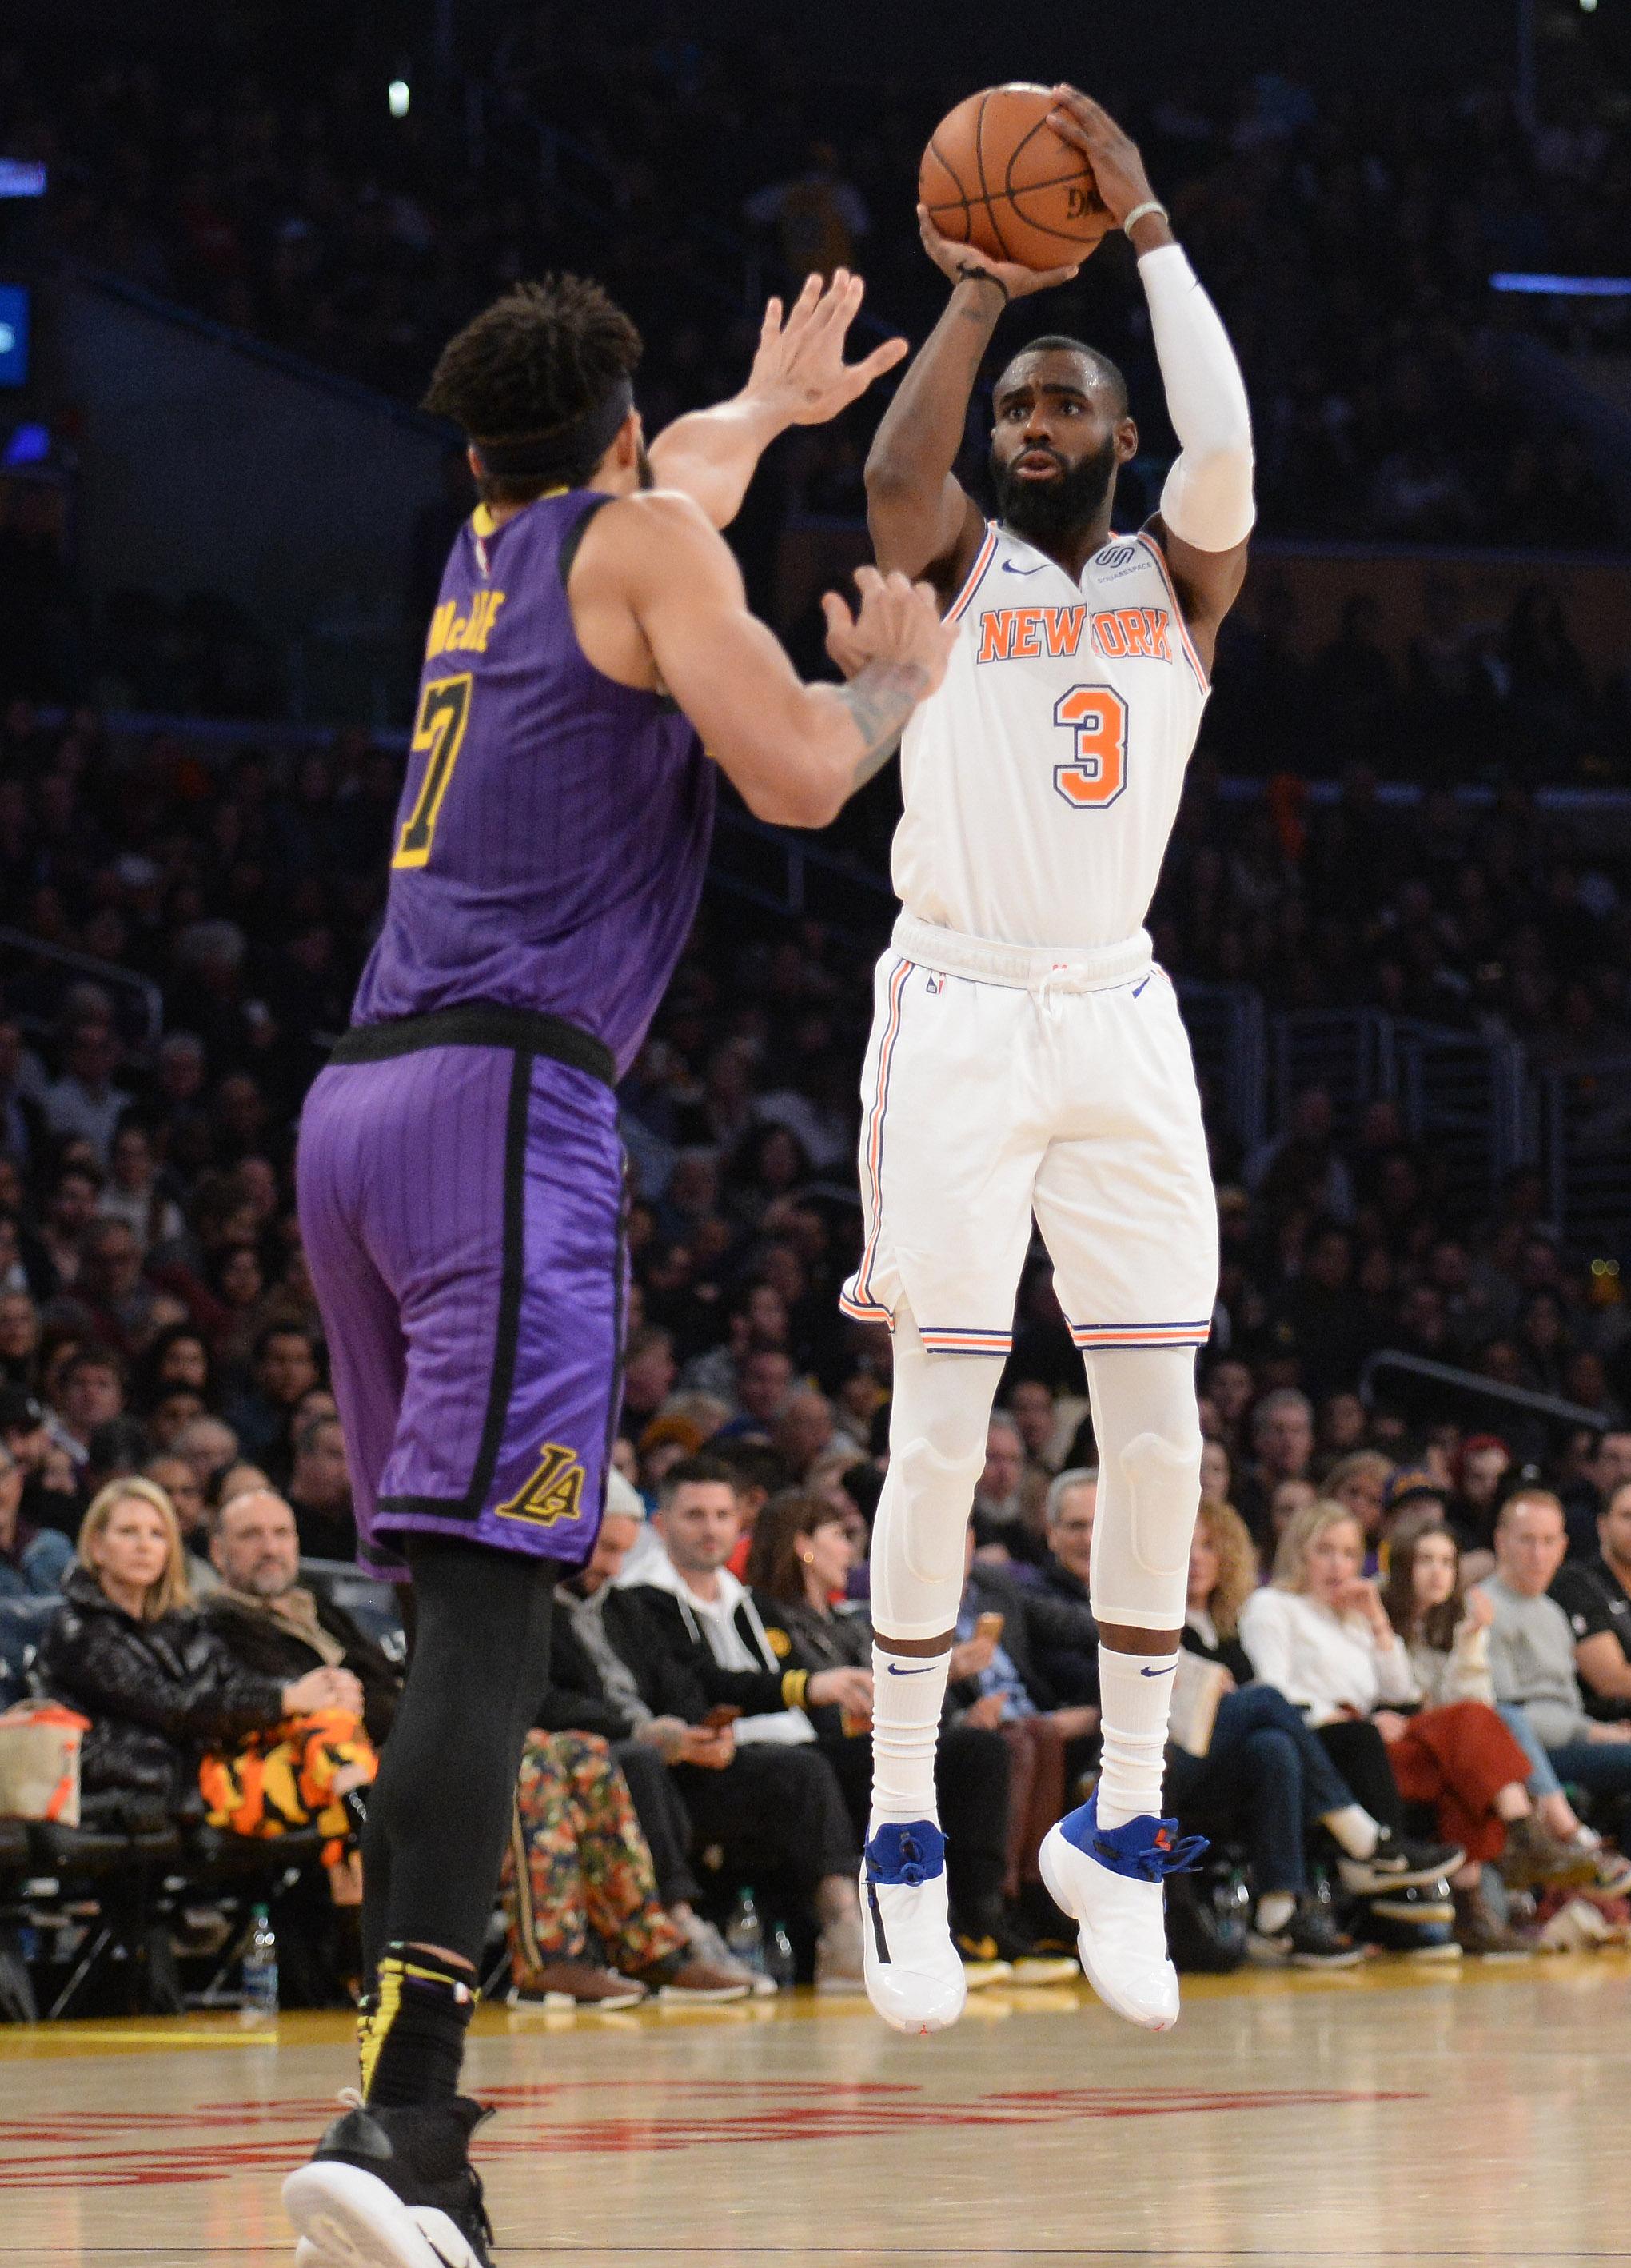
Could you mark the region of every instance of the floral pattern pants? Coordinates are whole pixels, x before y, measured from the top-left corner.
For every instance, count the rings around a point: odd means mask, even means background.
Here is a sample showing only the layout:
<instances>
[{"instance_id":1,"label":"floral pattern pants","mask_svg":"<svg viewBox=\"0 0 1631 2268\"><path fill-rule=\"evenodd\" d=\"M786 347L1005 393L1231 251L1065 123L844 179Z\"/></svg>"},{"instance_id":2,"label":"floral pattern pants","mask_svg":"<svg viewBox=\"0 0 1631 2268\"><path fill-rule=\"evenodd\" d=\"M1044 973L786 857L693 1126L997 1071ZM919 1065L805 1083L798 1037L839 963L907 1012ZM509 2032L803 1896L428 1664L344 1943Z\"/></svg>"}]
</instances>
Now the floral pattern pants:
<instances>
[{"instance_id":1,"label":"floral pattern pants","mask_svg":"<svg viewBox=\"0 0 1631 2268\"><path fill-rule=\"evenodd\" d=\"M638 1822L628 1786L604 1739L582 1734L532 1732L527 1736L518 1785L516 1811L503 1873L502 1891L514 1981L524 1988L550 1962L601 1957L623 1973L634 1974L683 1948L686 1939L659 1903L650 1853Z\"/></svg>"}]
</instances>

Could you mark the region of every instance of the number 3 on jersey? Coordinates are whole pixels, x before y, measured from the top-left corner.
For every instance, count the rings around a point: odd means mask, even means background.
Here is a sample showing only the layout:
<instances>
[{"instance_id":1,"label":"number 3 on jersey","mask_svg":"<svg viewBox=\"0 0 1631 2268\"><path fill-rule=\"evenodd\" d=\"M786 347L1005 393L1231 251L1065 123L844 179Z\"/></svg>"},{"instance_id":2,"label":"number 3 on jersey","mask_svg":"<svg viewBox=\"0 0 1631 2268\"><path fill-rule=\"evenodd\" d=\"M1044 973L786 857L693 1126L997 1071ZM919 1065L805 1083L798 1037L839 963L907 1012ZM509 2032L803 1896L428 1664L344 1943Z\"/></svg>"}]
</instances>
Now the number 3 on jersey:
<instances>
[{"instance_id":1,"label":"number 3 on jersey","mask_svg":"<svg viewBox=\"0 0 1631 2268\"><path fill-rule=\"evenodd\" d=\"M427 683L424 687L410 744L412 754L428 753L429 759L414 807L402 829L392 864L394 868L422 868L429 861L437 821L467 725L473 679L468 673Z\"/></svg>"},{"instance_id":2,"label":"number 3 on jersey","mask_svg":"<svg viewBox=\"0 0 1631 2268\"><path fill-rule=\"evenodd\" d=\"M1055 765L1054 777L1056 792L1076 808L1102 808L1117 799L1126 785L1128 713L1126 703L1113 688L1098 686L1078 686L1061 696L1053 709L1055 725L1073 733L1074 752L1071 762Z\"/></svg>"}]
</instances>

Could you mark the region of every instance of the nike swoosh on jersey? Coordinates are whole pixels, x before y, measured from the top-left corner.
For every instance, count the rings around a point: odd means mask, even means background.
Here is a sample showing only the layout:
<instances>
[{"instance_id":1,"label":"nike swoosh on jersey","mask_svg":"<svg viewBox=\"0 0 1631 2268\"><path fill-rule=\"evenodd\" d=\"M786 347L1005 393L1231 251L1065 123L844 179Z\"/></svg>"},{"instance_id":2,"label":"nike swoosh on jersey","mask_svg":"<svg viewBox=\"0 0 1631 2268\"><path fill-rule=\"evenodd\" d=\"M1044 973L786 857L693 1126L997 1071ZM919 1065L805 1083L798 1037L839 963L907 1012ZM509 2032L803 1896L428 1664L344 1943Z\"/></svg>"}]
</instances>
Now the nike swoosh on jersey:
<instances>
[{"instance_id":1,"label":"nike swoosh on jersey","mask_svg":"<svg viewBox=\"0 0 1631 2268\"><path fill-rule=\"evenodd\" d=\"M1021 567L1010 560L1005 560L1003 563L1003 571L1023 577L1028 577L1042 571L1043 563L1030 568Z\"/></svg>"}]
</instances>

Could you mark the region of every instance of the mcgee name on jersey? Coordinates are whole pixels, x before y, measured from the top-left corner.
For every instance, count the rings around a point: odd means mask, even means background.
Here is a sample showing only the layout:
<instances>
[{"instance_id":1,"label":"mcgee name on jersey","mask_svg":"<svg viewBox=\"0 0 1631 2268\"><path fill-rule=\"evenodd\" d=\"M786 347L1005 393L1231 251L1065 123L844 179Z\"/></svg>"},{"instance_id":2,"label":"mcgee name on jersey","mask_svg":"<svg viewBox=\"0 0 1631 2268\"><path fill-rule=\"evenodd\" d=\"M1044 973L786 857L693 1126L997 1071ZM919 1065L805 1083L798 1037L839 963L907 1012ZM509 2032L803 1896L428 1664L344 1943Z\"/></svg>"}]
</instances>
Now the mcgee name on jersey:
<instances>
[{"instance_id":1,"label":"mcgee name on jersey","mask_svg":"<svg viewBox=\"0 0 1631 2268\"><path fill-rule=\"evenodd\" d=\"M982 612L977 663L1075 657L1086 637L1093 649L1106 659L1146 659L1171 663L1169 609L1157 607L1129 608L1094 612L1084 605L993 609Z\"/></svg>"}]
</instances>

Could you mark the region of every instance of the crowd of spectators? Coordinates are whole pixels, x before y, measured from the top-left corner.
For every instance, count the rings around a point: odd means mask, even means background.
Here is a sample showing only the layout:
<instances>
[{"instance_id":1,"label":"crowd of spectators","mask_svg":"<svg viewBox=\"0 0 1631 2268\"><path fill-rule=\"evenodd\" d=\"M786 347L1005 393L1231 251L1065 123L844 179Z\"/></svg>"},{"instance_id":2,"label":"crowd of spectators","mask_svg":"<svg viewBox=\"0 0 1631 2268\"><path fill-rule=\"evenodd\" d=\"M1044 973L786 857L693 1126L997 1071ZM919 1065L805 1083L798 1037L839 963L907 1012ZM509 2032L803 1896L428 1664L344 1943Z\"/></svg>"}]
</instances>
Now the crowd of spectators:
<instances>
[{"instance_id":1,"label":"crowd of spectators","mask_svg":"<svg viewBox=\"0 0 1631 2268\"><path fill-rule=\"evenodd\" d=\"M0 146L52 167L55 243L218 318L398 394L418 394L442 341L503 284L558 264L593 268L646 328L651 350L642 393L650 423L734 385L752 333L747 295L809 267L860 261L879 318L921 332L937 302L910 222L918 157L937 115L969 90L941 70L836 67L789 25L610 26L553 4L532 9L492 55L464 58L479 99L420 86L405 117L387 112L384 71L361 39L318 70L307 42L267 48L217 22L208 47L179 44L164 62L113 51L96 70L39 40L0 65ZM1491 295L1491 272L1516 268L1623 274L1628 145L1612 85L1586 70L1561 78L1539 129L1524 132L1503 91L1346 87L1297 63L1098 91L1126 117L1239 343L1256 409L1264 526L1270 530L1593 548L1614 540L1615 513L1579 439L1554 418L1538 421L1500 350L1507 330L1534 318ZM1058 311L1128 364L1154 460L1170 448L1149 341L1123 249L1100 253ZM849 424L794 452L788 490L803 509L858 516L860 448Z\"/></svg>"},{"instance_id":2,"label":"crowd of spectators","mask_svg":"<svg viewBox=\"0 0 1631 2268\"><path fill-rule=\"evenodd\" d=\"M397 764L358 739L279 762L242 750L226 765L179 741L120 746L88 712L48 729L18 703L6 712L0 847L11 900L40 946L100 957L104 982L20 952L5 967L0 1067L0 1585L27 1615L118 1616L83 1541L88 1506L134 1476L174 1509L183 1580L225 1644L256 1553L281 1585L351 1551L349 1476L291 1200L299 1101L348 1002L381 887ZM743 1988L713 1938L700 1848L786 1886L797 1960L836 1990L853 1986L856 1916L849 1889L863 1775L864 1624L832 1606L863 1607L866 1538L885 1453L890 1339L836 1310L858 1233L853 1167L868 946L813 924L753 926L710 904L623 1097L633 1273L621 1471L635 1491L593 1570L561 1608L556 1685L539 1695L539 1739L604 1743L532 1756L538 1829L509 1894L527 1990L591 1996ZM1585 1869L1580 1817L1545 1805L1614 1763L1618 1735L1588 1729L1631 1697L1621 1547L1631 1458L1631 1320L1613 1263L1560 1238L1533 1173L1473 1205L1387 1104L1348 1124L1311 1089L1275 1138L1248 1152L1214 1127L1224 1268L1202 1379L1208 1501L1235 1509L1246 1557L1344 1621L1350 1667L1377 1638L1381 1609L1343 1593L1408 1520L1450 1535L1453 1594L1490 1576L1510 1490L1551 1490L1565 1569L1502 1560L1481 1689L1453 1702L1499 1706L1537 1662L1554 1714L1521 1784L1488 1723L1451 1734L1355 1800L1392 1835L1377 1786L1400 1784L1435 1821L1464 1943L1505 1946L1514 1921L1480 1895L1496 1840L1517 1897L1535 1888L1520 1822L1540 1817L1554 1874ZM1163 954L1181 971L1254 976L1276 1004L1380 999L1539 1042L1579 990L1605 1029L1622 1013L1626 932L1614 862L1568 856L1517 792L1478 816L1444 795L1402 814L1355 776L1336 806L1232 802L1199 765L1156 921ZM1025 1271L1012 1354L977 1502L944 1803L959 1830L959 1933L984 1963L1057 1960L1034 1879L1036 1844L1093 1756L1096 1693L1085 1585L1094 1452L1081 1373L1040 1249ZM588 1781L611 1845L630 1849L618 1770L653 1872L627 1860L622 1962L591 1957L582 1856L562 1830ZM1356 1390L1376 1350L1398 1350L1576 1404L1578 1425L1392 1372ZM277 1748L288 1673L256 1655L254 1708L174 1719L187 1737ZM1347 1957L1294 1866L1260 1935L1299 1958ZM333 1695L294 1713L308 1786L357 1767ZM1316 1502L1340 1507L1330 1602L1282 1550ZM1234 1771L1288 1770L1270 1701L1238 1717ZM1188 1791L1201 1832L1240 1794L1220 1761ZM1414 1655L1370 1696L1385 1718L1405 1690L1450 1704ZM1502 1631L1557 1578L1570 1630ZM723 1706L810 1731L760 1743L703 1721ZM151 1045L118 972L158 988L166 1021ZM641 1602L593 1606L630 1551ZM1252 1641L1240 1598L1220 1623L1203 1586L1202 1624ZM768 1813L794 1840L768 1852L742 1826ZM1304 1715L1332 1699L1325 1685L1280 1696ZM812 1684L783 1697L792 1658ZM1400 1645L1422 1640L1407 1602Z\"/></svg>"}]
</instances>

